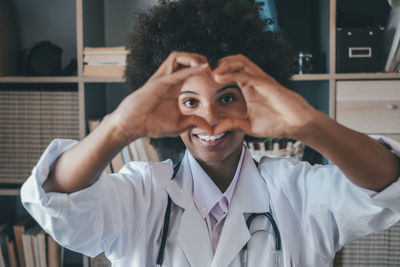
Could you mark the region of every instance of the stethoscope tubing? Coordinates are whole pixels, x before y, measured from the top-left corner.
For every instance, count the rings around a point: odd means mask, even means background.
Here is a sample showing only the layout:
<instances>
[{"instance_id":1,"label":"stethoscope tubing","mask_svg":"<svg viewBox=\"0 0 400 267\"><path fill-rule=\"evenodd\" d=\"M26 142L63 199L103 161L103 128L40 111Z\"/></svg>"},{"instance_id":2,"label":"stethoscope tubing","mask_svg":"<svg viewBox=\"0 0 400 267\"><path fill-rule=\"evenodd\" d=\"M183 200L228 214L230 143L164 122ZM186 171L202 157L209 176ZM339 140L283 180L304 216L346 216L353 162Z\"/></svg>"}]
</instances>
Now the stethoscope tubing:
<instances>
[{"instance_id":1,"label":"stethoscope tubing","mask_svg":"<svg viewBox=\"0 0 400 267\"><path fill-rule=\"evenodd\" d=\"M164 217L164 222L162 232L162 237L157 259L156 264L157 267L161 267L163 262L166 243L168 234L170 218L171 208L171 204L172 200L168 194L168 202ZM267 217L271 224L274 232L275 242L275 249L274 253L276 253L277 260L276 261L278 265L279 261L279 253L281 250L281 239L279 230L277 225L270 211L265 213L254 213L250 215L246 221L246 224L249 230L253 220L258 216L263 216ZM243 257L242 261L247 265L247 256L248 242L242 249ZM172 179L174 179L181 164L180 161L174 168Z\"/></svg>"}]
</instances>

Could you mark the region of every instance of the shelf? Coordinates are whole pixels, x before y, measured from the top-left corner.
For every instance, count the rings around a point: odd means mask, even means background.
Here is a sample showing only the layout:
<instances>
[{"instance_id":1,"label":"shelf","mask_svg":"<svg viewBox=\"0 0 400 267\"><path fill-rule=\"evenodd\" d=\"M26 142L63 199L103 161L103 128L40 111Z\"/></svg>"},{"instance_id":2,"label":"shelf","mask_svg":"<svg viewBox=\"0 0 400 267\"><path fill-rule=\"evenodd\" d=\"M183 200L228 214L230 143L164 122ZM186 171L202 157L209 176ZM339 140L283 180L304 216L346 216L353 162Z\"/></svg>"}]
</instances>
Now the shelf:
<instances>
[{"instance_id":1,"label":"shelf","mask_svg":"<svg viewBox=\"0 0 400 267\"><path fill-rule=\"evenodd\" d=\"M83 81L87 83L121 83L125 82L125 79L121 77L122 78L118 77L83 77Z\"/></svg>"},{"instance_id":2,"label":"shelf","mask_svg":"<svg viewBox=\"0 0 400 267\"><path fill-rule=\"evenodd\" d=\"M62 77L39 77L17 76L10 76L8 77L0 77L0 83L76 83L80 81L87 83L123 83L126 81L124 78L114 77L78 77L74 76ZM301 75L297 74L292 76L292 81L313 81L334 79L339 80L369 79L400 79L400 73L341 73L337 74L305 74Z\"/></svg>"},{"instance_id":3,"label":"shelf","mask_svg":"<svg viewBox=\"0 0 400 267\"><path fill-rule=\"evenodd\" d=\"M335 74L313 74L293 75L292 80L295 81L307 81L328 80L332 79L337 80L352 80L365 79L369 80L378 79L400 79L400 73L337 73Z\"/></svg>"},{"instance_id":4,"label":"shelf","mask_svg":"<svg viewBox=\"0 0 400 267\"><path fill-rule=\"evenodd\" d=\"M39 77L19 76L10 76L8 77L0 77L0 83L73 83L78 82L79 78L75 76L71 76L51 77Z\"/></svg>"},{"instance_id":5,"label":"shelf","mask_svg":"<svg viewBox=\"0 0 400 267\"><path fill-rule=\"evenodd\" d=\"M297 81L304 81L321 80L329 80L330 78L330 74L303 74L301 75L297 74L292 76L292 80Z\"/></svg>"},{"instance_id":6,"label":"shelf","mask_svg":"<svg viewBox=\"0 0 400 267\"><path fill-rule=\"evenodd\" d=\"M363 79L400 79L400 73L344 73L340 74L335 74L334 76L336 80L344 80Z\"/></svg>"}]
</instances>

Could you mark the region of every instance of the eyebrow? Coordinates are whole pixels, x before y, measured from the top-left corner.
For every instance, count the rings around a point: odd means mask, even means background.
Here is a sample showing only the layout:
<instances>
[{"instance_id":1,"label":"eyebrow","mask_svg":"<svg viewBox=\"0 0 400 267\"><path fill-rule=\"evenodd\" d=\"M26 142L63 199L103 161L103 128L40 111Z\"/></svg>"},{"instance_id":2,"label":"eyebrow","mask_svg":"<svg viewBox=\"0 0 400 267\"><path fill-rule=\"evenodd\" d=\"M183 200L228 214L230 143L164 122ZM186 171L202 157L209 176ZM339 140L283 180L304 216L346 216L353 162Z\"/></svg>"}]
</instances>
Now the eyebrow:
<instances>
[{"instance_id":1,"label":"eyebrow","mask_svg":"<svg viewBox=\"0 0 400 267\"><path fill-rule=\"evenodd\" d=\"M240 91L240 88L235 84L232 84L225 86L218 90L217 90L216 94L221 93L223 91L231 88L236 89Z\"/></svg>"},{"instance_id":2,"label":"eyebrow","mask_svg":"<svg viewBox=\"0 0 400 267\"><path fill-rule=\"evenodd\" d=\"M236 89L240 91L240 89L237 85L233 84L225 86L220 89L217 90L216 94L218 94L224 91L225 90L229 89L231 88ZM184 90L186 91L182 91L181 90L180 95L183 94L193 94L198 95L200 94L194 91Z\"/></svg>"}]
</instances>

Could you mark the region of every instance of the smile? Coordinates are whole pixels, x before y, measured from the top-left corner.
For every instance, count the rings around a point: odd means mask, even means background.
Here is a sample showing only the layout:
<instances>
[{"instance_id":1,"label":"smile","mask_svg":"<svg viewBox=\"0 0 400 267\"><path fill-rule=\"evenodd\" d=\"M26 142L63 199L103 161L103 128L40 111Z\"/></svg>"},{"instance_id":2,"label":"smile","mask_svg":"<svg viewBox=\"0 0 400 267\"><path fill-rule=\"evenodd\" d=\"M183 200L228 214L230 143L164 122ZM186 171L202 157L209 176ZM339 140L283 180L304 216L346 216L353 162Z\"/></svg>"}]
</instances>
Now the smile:
<instances>
[{"instance_id":1,"label":"smile","mask_svg":"<svg viewBox=\"0 0 400 267\"><path fill-rule=\"evenodd\" d=\"M225 133L227 132L224 132L213 136L205 135L197 135L201 140L208 141L212 141L220 139L227 134Z\"/></svg>"}]
</instances>

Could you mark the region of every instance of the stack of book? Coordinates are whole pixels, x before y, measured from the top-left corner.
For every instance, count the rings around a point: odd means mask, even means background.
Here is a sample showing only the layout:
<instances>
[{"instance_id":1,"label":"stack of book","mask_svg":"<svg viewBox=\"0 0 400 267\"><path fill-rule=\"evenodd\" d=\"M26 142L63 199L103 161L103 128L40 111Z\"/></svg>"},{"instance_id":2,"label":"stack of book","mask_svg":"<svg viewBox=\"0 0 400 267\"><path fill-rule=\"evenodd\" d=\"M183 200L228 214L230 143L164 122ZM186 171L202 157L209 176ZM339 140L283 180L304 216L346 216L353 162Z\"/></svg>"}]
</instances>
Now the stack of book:
<instances>
[{"instance_id":1,"label":"stack of book","mask_svg":"<svg viewBox=\"0 0 400 267\"><path fill-rule=\"evenodd\" d=\"M108 166L106 166L105 172L110 173L115 173L119 171L124 165L131 161L146 161L155 162L159 161L158 155L154 149L149 142L149 138L139 138L131 143L127 146L123 148L121 152L116 155ZM89 119L88 121L89 131L92 132L100 123L100 119Z\"/></svg>"},{"instance_id":2,"label":"stack of book","mask_svg":"<svg viewBox=\"0 0 400 267\"><path fill-rule=\"evenodd\" d=\"M84 75L94 77L123 77L126 65L126 59L128 52L122 45L117 47L85 47L83 52L84 56Z\"/></svg>"},{"instance_id":3,"label":"stack of book","mask_svg":"<svg viewBox=\"0 0 400 267\"><path fill-rule=\"evenodd\" d=\"M63 256L63 248L56 243L52 237L48 235L30 217L24 217L15 224L5 223L0 226L0 266L13 267L58 267L62 266Z\"/></svg>"}]
</instances>

